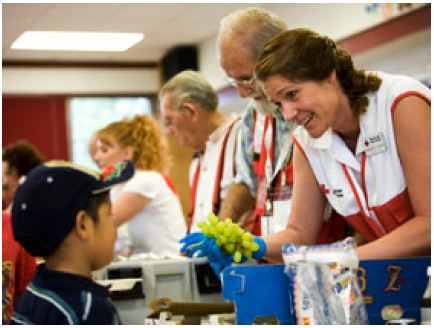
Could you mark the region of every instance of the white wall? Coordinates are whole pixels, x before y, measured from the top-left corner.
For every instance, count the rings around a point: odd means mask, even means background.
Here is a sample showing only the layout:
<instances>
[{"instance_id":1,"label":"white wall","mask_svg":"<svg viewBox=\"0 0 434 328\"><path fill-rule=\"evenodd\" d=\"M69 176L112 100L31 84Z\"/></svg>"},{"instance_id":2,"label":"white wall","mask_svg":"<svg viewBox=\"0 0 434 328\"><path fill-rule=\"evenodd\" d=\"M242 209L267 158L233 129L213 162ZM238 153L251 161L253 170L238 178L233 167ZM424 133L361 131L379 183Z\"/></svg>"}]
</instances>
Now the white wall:
<instances>
[{"instance_id":1,"label":"white wall","mask_svg":"<svg viewBox=\"0 0 434 328\"><path fill-rule=\"evenodd\" d=\"M378 70L391 73L408 75L420 80L426 81L431 79L431 30L427 29L398 39L379 47L370 50L353 57L354 66L368 70ZM216 42L216 36L200 44L200 67L202 72L214 87L218 90L228 85L223 76L224 76L217 59Z\"/></svg>"},{"instance_id":2,"label":"white wall","mask_svg":"<svg viewBox=\"0 0 434 328\"><path fill-rule=\"evenodd\" d=\"M159 73L158 69L115 68L117 69L78 68L19 68L11 67L3 69L2 85L4 94L109 94L134 94L155 93L159 87Z\"/></svg>"},{"instance_id":3,"label":"white wall","mask_svg":"<svg viewBox=\"0 0 434 328\"><path fill-rule=\"evenodd\" d=\"M354 63L356 67L360 67L369 70L378 70L398 74L408 75L425 82L430 81L431 77L431 30L427 29L406 36L393 41L383 46L371 50L354 57Z\"/></svg>"},{"instance_id":4,"label":"white wall","mask_svg":"<svg viewBox=\"0 0 434 328\"><path fill-rule=\"evenodd\" d=\"M307 28L315 30L336 40L343 38L361 31L385 21L386 17L384 11L380 8L376 11L368 13L366 9L367 3L343 3L335 4L319 3L311 4L274 4L269 6L268 9L286 21L289 29L296 28ZM397 11L396 3L390 9ZM391 14L397 15L396 11Z\"/></svg>"},{"instance_id":5,"label":"white wall","mask_svg":"<svg viewBox=\"0 0 434 328\"><path fill-rule=\"evenodd\" d=\"M387 18L383 7L372 13L366 12L366 4L361 3L347 4L279 4L263 6L268 10L283 18L287 23L289 28L303 27L315 30L334 39L339 40L384 22ZM391 73L406 74L418 78L423 75L423 79L430 78L431 66L431 39L429 30L417 33L387 44L354 57L354 61L357 67L373 70L383 70ZM228 85L222 77L222 73L217 59L216 42L216 35L200 44L200 70L217 90ZM397 11L397 4L391 4L391 14L395 16L400 15ZM415 4L413 8L418 8Z\"/></svg>"},{"instance_id":6,"label":"white wall","mask_svg":"<svg viewBox=\"0 0 434 328\"><path fill-rule=\"evenodd\" d=\"M217 36L214 36L209 39L203 42L199 46L199 66L200 70L205 76L214 88L218 90L228 85L224 78L224 73L219 64L217 56Z\"/></svg>"}]
</instances>

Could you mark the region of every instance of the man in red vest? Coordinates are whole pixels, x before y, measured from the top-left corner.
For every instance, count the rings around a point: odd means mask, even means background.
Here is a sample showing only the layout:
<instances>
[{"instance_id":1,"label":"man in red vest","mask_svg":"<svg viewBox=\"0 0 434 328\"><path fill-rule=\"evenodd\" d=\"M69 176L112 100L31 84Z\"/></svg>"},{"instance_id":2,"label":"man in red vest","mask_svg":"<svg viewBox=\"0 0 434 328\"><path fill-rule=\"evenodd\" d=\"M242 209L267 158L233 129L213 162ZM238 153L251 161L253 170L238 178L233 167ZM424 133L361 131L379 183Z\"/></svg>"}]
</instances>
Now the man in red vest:
<instances>
[{"instance_id":1,"label":"man in red vest","mask_svg":"<svg viewBox=\"0 0 434 328\"><path fill-rule=\"evenodd\" d=\"M222 201L227 193L228 188L233 181L236 172L235 167L235 157L237 136L241 121L237 115L233 114L227 116L218 109L218 98L216 92L204 77L196 71L187 70L177 74L164 85L160 91L160 109L164 124L168 133L174 135L181 144L193 148L196 153L190 165L189 176L191 191L191 206L187 224L188 232L199 231L197 223L208 218L209 213L218 213Z\"/></svg>"},{"instance_id":2,"label":"man in red vest","mask_svg":"<svg viewBox=\"0 0 434 328\"><path fill-rule=\"evenodd\" d=\"M243 121L243 126L240 132L240 148L237 160L237 176L231 188L219 214L223 218L229 217L248 228L252 229L254 234L263 235L282 229L286 226L285 219L289 216L290 202L292 186L292 170L291 163L292 145L290 136L295 126L292 122L285 122L277 110L276 106L268 102L256 83L253 76L256 60L264 43L275 35L287 29L286 23L277 16L258 8L248 8L235 11L222 19L218 36L218 52L220 63L227 76L230 83L236 87L241 97L250 99ZM243 215L250 209L252 215ZM283 219L277 222L274 218Z\"/></svg>"}]
</instances>

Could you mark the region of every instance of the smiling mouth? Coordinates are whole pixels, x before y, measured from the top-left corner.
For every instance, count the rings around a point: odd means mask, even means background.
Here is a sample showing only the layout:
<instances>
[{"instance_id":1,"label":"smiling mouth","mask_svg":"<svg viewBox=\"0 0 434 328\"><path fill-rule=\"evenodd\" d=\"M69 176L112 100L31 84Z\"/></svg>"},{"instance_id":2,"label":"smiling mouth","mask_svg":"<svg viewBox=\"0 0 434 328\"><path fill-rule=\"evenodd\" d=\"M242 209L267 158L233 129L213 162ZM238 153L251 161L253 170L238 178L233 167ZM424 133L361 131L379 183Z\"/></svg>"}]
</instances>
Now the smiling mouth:
<instances>
[{"instance_id":1,"label":"smiling mouth","mask_svg":"<svg viewBox=\"0 0 434 328\"><path fill-rule=\"evenodd\" d=\"M313 117L313 113L309 113L311 114L307 115L307 117L300 122L299 121L299 125L305 126L311 121Z\"/></svg>"}]
</instances>

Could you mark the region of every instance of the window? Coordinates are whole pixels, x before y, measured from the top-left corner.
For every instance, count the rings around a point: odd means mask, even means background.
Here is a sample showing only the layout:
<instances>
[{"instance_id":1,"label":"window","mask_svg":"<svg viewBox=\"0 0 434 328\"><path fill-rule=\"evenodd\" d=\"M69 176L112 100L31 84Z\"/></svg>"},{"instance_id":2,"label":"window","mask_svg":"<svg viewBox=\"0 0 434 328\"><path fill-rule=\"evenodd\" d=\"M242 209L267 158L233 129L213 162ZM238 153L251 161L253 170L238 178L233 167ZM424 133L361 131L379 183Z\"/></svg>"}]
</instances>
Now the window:
<instances>
[{"instance_id":1,"label":"window","mask_svg":"<svg viewBox=\"0 0 434 328\"><path fill-rule=\"evenodd\" d=\"M92 160L88 152L88 143L93 134L99 129L114 121L132 117L137 114L145 114L152 115L152 102L150 98L144 97L71 97L68 101L69 116L71 155L72 161L77 164L93 168L97 168L96 164Z\"/></svg>"}]
</instances>

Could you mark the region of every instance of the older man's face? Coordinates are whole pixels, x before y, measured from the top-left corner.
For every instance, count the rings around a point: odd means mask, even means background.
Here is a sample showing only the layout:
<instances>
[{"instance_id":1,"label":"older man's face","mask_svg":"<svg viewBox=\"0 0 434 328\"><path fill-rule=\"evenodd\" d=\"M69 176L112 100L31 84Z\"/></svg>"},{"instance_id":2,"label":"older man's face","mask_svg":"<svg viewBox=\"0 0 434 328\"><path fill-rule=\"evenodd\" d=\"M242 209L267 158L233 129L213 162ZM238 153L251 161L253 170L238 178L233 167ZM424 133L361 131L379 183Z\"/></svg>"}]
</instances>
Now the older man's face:
<instances>
[{"instance_id":1,"label":"older man's face","mask_svg":"<svg viewBox=\"0 0 434 328\"><path fill-rule=\"evenodd\" d=\"M243 98L250 97L258 100L263 98L263 96L255 82L249 83L244 83L253 79L255 64L255 60L247 50L237 46L237 42L233 40L222 40L219 44L219 54L220 64L225 73L228 77L238 81L236 84L239 94Z\"/></svg>"},{"instance_id":2,"label":"older man's face","mask_svg":"<svg viewBox=\"0 0 434 328\"><path fill-rule=\"evenodd\" d=\"M164 127L169 135L173 135L181 145L185 146L190 147L194 149L200 149L201 145L199 144L196 131L197 131L197 127L195 123L191 120L191 116L188 112L188 109L181 106L181 108L174 108L170 101L170 97L168 94L164 94L160 101L160 111L162 118Z\"/></svg>"}]
</instances>

